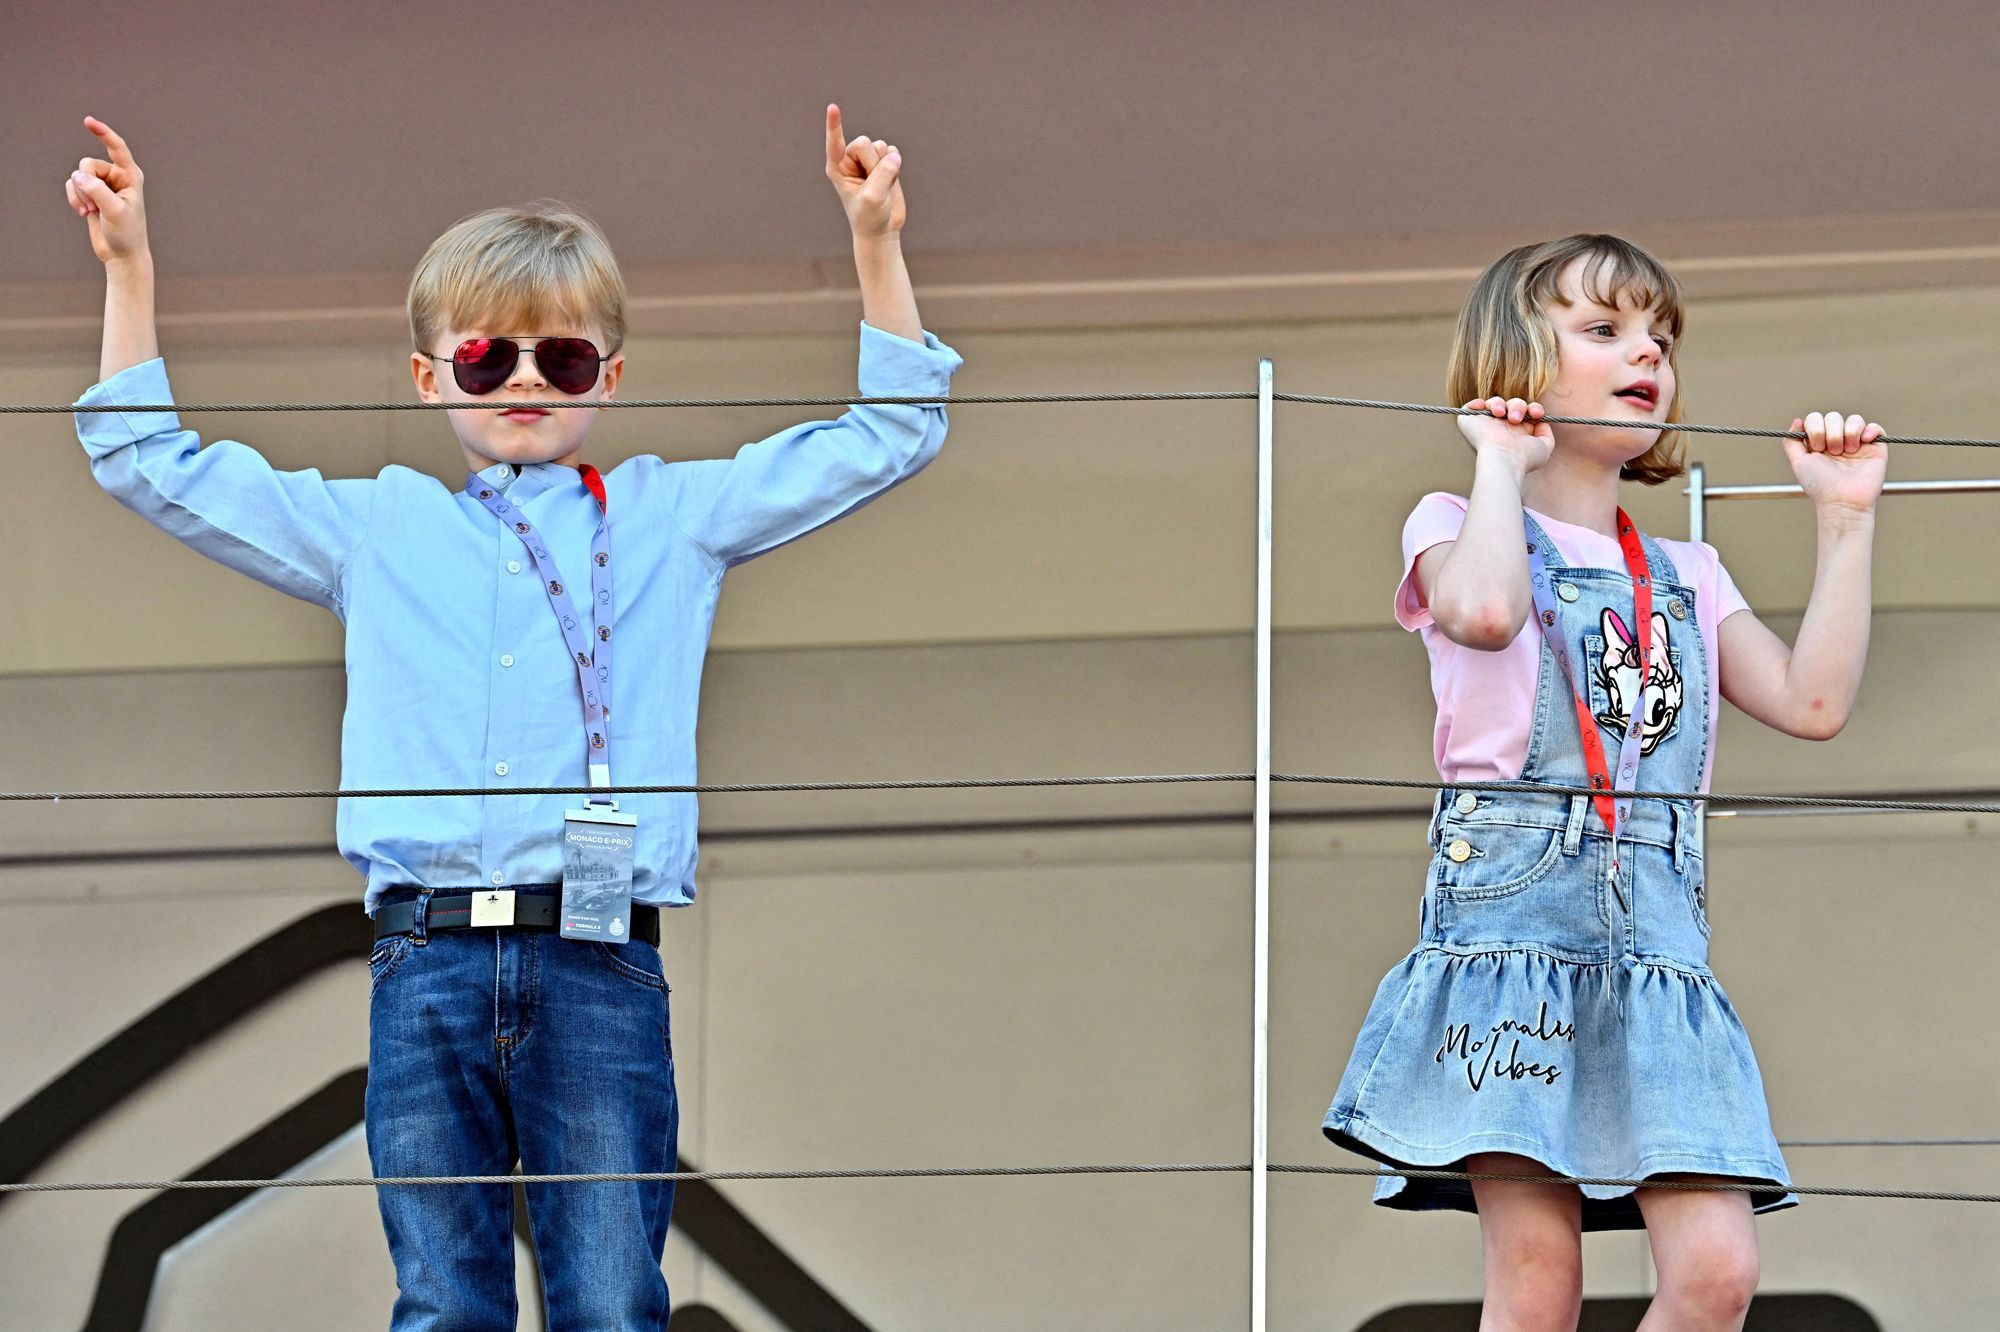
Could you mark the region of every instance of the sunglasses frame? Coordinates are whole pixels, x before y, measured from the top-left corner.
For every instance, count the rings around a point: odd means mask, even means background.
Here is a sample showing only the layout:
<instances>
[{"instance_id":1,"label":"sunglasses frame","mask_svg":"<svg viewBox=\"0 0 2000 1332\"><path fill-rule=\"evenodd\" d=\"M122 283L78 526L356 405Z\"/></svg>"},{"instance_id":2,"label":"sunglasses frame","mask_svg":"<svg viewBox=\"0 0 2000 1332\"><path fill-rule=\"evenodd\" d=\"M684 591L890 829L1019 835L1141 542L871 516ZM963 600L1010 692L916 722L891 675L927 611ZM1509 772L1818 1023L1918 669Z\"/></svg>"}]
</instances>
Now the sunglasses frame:
<instances>
[{"instance_id":1,"label":"sunglasses frame","mask_svg":"<svg viewBox=\"0 0 2000 1332\"><path fill-rule=\"evenodd\" d=\"M454 381L461 390L472 396L486 396L499 390L513 374L523 350L536 357L537 370L553 387L569 396L577 397L589 392L601 379L603 365L618 354L616 349L609 353L600 353L595 343L589 339L570 335L533 335L478 338L467 338L449 356L423 351L424 355L434 361L443 361L451 364ZM556 383L536 354L541 343L554 341L575 342L586 345L595 357L596 365L591 381L581 389L572 391ZM510 343L516 349L506 375L490 387L480 388L466 382L466 372L475 367L478 362L461 362L457 353L475 342Z\"/></svg>"}]
</instances>

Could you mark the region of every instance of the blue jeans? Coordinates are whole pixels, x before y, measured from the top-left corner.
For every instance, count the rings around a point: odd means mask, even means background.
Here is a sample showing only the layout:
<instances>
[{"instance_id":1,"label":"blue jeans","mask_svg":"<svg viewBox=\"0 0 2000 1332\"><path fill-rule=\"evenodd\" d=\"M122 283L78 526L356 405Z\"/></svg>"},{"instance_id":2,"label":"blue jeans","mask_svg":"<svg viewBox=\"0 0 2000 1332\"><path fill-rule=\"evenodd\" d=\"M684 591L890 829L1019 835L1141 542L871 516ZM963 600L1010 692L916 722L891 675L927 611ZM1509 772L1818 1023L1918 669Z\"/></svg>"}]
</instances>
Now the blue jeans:
<instances>
[{"instance_id":1,"label":"blue jeans","mask_svg":"<svg viewBox=\"0 0 2000 1332\"><path fill-rule=\"evenodd\" d=\"M678 1120L666 986L658 950L638 940L621 946L562 939L552 931L478 929L428 933L421 906L413 933L380 941L371 958L370 1058L365 1120L370 1158L377 1176L500 1175L519 1162L526 1173L637 1173L675 1170ZM552 1329L659 1330L668 1323L669 1297L661 1263L675 1187L668 1182L532 1185L527 1188L529 1217ZM392 1332L483 1332L516 1327L512 1189L504 1185L417 1185L377 1189L400 1292L391 1321ZM428 900L428 895L406 890L386 900Z\"/></svg>"}]
</instances>

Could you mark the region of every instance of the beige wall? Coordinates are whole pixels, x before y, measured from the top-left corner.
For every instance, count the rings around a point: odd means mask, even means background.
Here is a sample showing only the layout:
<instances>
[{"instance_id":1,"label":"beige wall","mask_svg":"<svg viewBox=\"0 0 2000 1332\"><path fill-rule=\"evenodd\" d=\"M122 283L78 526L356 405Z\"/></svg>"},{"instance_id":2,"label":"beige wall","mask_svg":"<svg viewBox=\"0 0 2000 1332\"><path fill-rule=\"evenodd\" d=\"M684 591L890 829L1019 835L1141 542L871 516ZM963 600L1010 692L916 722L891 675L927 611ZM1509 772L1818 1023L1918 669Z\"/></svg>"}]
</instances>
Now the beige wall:
<instances>
[{"instance_id":1,"label":"beige wall","mask_svg":"<svg viewBox=\"0 0 2000 1332\"><path fill-rule=\"evenodd\" d=\"M1248 791L1224 786L1111 791L710 799L702 904L673 918L668 946L688 1153L707 1167L1246 1160L1250 966ZM943 461L885 504L733 575L703 700L703 776L711 781L1247 769L1250 763L1251 407L1232 405L961 408ZM6 788L316 786L336 779L340 641L332 621L194 559L96 494L61 418L9 418L20 504L3 519L24 571L0 585L0 786ZM2000 1077L1984 1028L1997 999L1989 817L1718 820L1711 831L1719 967L1759 1044L1781 1137L1993 1134ZM728 1194L863 1317L881 1329L1241 1327L1246 1300L1247 1186L1240 1177L732 1185ZM358 898L321 804L0 806L0 1092L11 1107L88 1048L236 949L321 903ZM1416 495L1464 477L1463 452L1436 420L1289 407L1280 413L1278 767L1424 777L1429 718L1419 649L1384 624L1399 522ZM2000 787L1989 678L2000 635L1983 542L1991 499L1891 500L1885 508L1877 646L1861 710L1842 739L1810 748L1729 717L1715 784L1726 791ZM1373 984L1410 942L1422 854L1408 794L1283 790L1274 887L1273 1158L1341 1163L1316 1128ZM1993 433L1980 331L2000 326L2000 288L1713 303L1700 307L1684 370L1697 419L1779 424L1832 395L1911 432ZM1431 399L1447 325L1428 319L1215 329L966 336L963 392L1249 386L1256 355L1276 356L1282 388ZM360 965L315 980L194 1057L46 1169L46 1178L160 1177L186 1169L364 1055ZM160 1286L157 1327L370 1325L387 1306L391 1276L367 1196L328 1189L264 1198L182 1248ZM1820 1200L1763 1225L1768 1289L1845 1291L1897 1330L1980 1325L1999 1290L1985 1260L2000 1240L1991 1208ZM1468 1220L1379 1214L1358 1181L1284 1178L1273 1182L1273 1327L1348 1328L1391 1303L1476 1293L1477 1230ZM108 1229L134 1197L27 1198L0 1211L0 1326L65 1327L80 1318ZM630 393L718 395L847 389L851 351L844 338L642 342ZM400 397L393 348L177 356L184 399ZM363 475L391 460L448 469L451 451L427 418L275 417L242 430L283 464ZM1809 522L1795 507L1718 509L1710 530L1751 599L1787 631L1810 574ZM2000 1190L1992 1149L1794 1152L1803 1182ZM607 417L606 457L647 446L694 457L783 422L784 412ZM0 366L0 401L59 401L91 378L87 362ZM760 1314L677 1239L668 1262L676 1286L761 1329ZM1628 1293L1648 1280L1637 1238L1590 1240L1590 1290ZM1720 482L1782 479L1774 447L1700 444ZM1906 449L1894 475L1979 475L1990 455ZM1642 522L1678 536L1683 502L1658 491L1640 500ZM184 858L52 863L52 854L173 850ZM355 1175L366 1159L351 1140L313 1169ZM893 825L901 834L799 837L796 828ZM977 834L948 826L1004 818L1038 826ZM279 847L267 860L199 853Z\"/></svg>"}]
</instances>

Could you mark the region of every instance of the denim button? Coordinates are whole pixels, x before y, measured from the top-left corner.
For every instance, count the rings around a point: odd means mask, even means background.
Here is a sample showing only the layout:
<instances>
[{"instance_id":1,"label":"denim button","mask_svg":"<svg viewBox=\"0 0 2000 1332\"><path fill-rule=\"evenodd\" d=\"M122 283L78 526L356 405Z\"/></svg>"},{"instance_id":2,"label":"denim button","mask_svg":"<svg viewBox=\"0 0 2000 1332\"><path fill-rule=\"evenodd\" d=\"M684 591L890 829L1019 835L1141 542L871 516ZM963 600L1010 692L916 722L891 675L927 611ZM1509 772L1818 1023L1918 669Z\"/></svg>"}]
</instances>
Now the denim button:
<instances>
[{"instance_id":1,"label":"denim button","mask_svg":"<svg viewBox=\"0 0 2000 1332\"><path fill-rule=\"evenodd\" d=\"M1678 598L1670 599L1668 607L1669 614L1677 621L1682 621L1686 619L1688 613L1684 602Z\"/></svg>"},{"instance_id":2,"label":"denim button","mask_svg":"<svg viewBox=\"0 0 2000 1332\"><path fill-rule=\"evenodd\" d=\"M1456 811L1461 814L1469 814L1475 811L1478 806L1477 797L1471 793L1462 793L1456 798L1455 805Z\"/></svg>"},{"instance_id":3,"label":"denim button","mask_svg":"<svg viewBox=\"0 0 2000 1332\"><path fill-rule=\"evenodd\" d=\"M1559 583L1557 587L1557 593L1563 601L1571 603L1576 602L1580 594L1578 589L1574 584Z\"/></svg>"},{"instance_id":4,"label":"denim button","mask_svg":"<svg viewBox=\"0 0 2000 1332\"><path fill-rule=\"evenodd\" d=\"M1451 843L1447 852L1450 859L1455 863L1462 864L1472 856L1472 846L1462 838Z\"/></svg>"}]
</instances>

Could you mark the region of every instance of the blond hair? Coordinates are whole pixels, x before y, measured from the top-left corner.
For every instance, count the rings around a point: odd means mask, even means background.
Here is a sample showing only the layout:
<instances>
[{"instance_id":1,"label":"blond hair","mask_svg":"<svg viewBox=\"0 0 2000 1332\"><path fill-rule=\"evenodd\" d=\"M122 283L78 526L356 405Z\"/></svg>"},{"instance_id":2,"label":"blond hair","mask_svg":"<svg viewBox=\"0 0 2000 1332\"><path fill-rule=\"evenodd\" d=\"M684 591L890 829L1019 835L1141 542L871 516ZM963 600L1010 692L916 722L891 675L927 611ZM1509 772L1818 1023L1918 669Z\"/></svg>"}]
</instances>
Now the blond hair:
<instances>
[{"instance_id":1,"label":"blond hair","mask_svg":"<svg viewBox=\"0 0 2000 1332\"><path fill-rule=\"evenodd\" d=\"M1558 369L1558 347L1548 309L1570 303L1558 286L1563 273L1577 260L1584 260L1579 285L1585 297L1615 310L1621 300L1664 319L1672 336L1665 359L1676 370L1674 395L1664 419L1670 426L1682 420L1677 355L1685 314L1677 281L1659 261L1635 244L1607 234L1578 234L1557 240L1519 247L1500 257L1478 277L1461 313L1450 358L1447 391L1452 406L1492 396L1538 399L1551 387ZM1685 472L1679 432L1667 429L1647 452L1621 467L1621 478L1656 486Z\"/></svg>"},{"instance_id":2,"label":"blond hair","mask_svg":"<svg viewBox=\"0 0 2000 1332\"><path fill-rule=\"evenodd\" d=\"M430 351L432 341L443 329L478 330L521 335L547 335L560 323L597 328L607 340L606 355L621 348L626 328L626 288L603 232L589 218L555 201L540 201L525 206L488 209L460 220L430 244L412 276L406 304L412 336L419 351Z\"/></svg>"}]
</instances>

